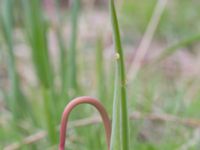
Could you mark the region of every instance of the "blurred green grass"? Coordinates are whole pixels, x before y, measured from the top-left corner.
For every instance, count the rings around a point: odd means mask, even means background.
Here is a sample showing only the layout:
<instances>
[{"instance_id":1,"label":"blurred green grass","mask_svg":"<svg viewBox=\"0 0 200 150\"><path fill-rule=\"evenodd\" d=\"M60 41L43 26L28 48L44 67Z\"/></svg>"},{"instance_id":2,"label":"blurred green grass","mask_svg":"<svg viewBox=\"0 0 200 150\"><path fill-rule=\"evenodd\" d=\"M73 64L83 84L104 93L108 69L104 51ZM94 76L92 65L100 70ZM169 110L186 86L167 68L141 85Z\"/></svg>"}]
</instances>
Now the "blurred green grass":
<instances>
[{"instance_id":1,"label":"blurred green grass","mask_svg":"<svg viewBox=\"0 0 200 150\"><path fill-rule=\"evenodd\" d=\"M29 6L30 16L26 17L20 1L15 1L14 15L5 19L14 19L9 36L13 36L13 43L8 43L8 39L5 35L5 29L9 25L2 25L3 21L1 20L0 36L1 50L0 55L6 58L0 60L1 63L0 68L6 64L6 76L9 71L16 72L14 66L19 74L17 78L22 85L22 89L17 87L23 92L28 106L23 106L22 102L12 100L18 104L13 107L18 107L23 111L30 114L28 117L16 119L17 130L13 125L13 117L18 111L12 110L13 104L9 104L9 95L13 92L11 84L12 78L8 77L4 78L1 75L0 82L6 82L8 85L1 87L0 91L4 96L0 101L4 105L0 107L0 149L14 142L20 141L24 138L41 130L48 130L51 135L51 140L45 138L33 144L21 147L20 149L50 149L53 143L56 145L56 139L58 136L58 132L51 133L54 125L58 125L62 110L69 99L67 91L61 91L68 88L57 83L68 83L68 81L64 78L68 70L73 70L74 62L70 61L64 62L69 56L69 48L70 42L65 39L63 25L56 28L57 35L56 39L61 42L59 44L60 57L61 63L52 65L48 37L54 22L45 16L41 10L35 5L29 5L37 1L27 1L25 7ZM200 16L198 12L199 1L178 0L176 1L169 1L166 9L157 30L153 43L155 44L162 45L162 49L166 49L175 43L181 43L180 46L173 48L172 52L165 54L165 50L161 55L161 61L154 63L149 63L142 67L135 81L128 84L129 112L138 111L143 113L170 114L185 118L199 118L199 76L186 76L184 75L187 70L180 70L183 64L177 55L178 51L185 49L188 51L187 55L191 55L195 62L198 62L198 56L194 56L192 50L198 55L198 41L199 37L191 42L184 44L178 41L189 39L199 33ZM88 58L85 62L81 59L77 59L77 67L79 70L77 75L77 81L80 85L73 96L90 95L100 98L107 109L111 112L113 92L113 59L107 56L109 52L106 49L107 43L104 36L100 35L104 39L99 39L98 31L96 31L97 37L91 41L97 43L95 52L95 47L90 48L79 46L85 44L90 46L91 43L85 43L85 41L78 41L77 44L72 42L72 47L78 48L77 57ZM164 122L144 120L134 120L130 122L131 134L131 148L142 150L167 150L178 149L184 144L188 142L193 136L194 129L172 122ZM134 50L142 36L151 17L156 1L127 0L121 5L117 5L120 9L119 14L119 20L123 35L123 45ZM70 138L69 149L106 149L104 135L102 125L91 125L85 127L75 128L70 131L69 136ZM16 48L19 40L16 31L20 31L23 36L23 43L26 47L26 51L32 51L31 56L35 58L28 60L32 65L35 64L35 76L39 79L35 85L28 85L23 79L20 70L18 52ZM72 115L72 119L79 119L83 117L88 117L94 114L93 109L86 107L84 108L76 109ZM7 46L12 46L11 51L16 61L9 67L7 61L11 59L7 53ZM70 13L64 10L58 12L66 22L70 22ZM170 61L172 66L178 66L174 68L165 68L166 63ZM43 105L51 105L45 109L48 116L44 115ZM198 143L196 143L190 148L198 150ZM81 13L88 13L84 5ZM53 125L47 129L48 121L52 122ZM1 0L1 6L4 7L3 3L9 0ZM56 72L60 67L60 72L66 69L62 74ZM44 103L44 98L46 94L50 94L46 100ZM78 25L80 30L82 25L80 21ZM128 57L130 50L125 50ZM108 10L103 9L99 11L101 13ZM26 39L29 34L34 37ZM95 6L91 11L97 11ZM102 93L104 86L105 86L106 91ZM80 15L79 20L85 17ZM77 40L81 39L77 34ZM0 75L5 73L1 70ZM89 78L84 76L90 74ZM4 15L1 10L1 17ZM10 15L8 11L5 15ZM70 79L73 83L75 79ZM194 67L198 68L197 63ZM38 56L40 53L43 57ZM47 67L49 71L45 71ZM88 50L90 54L88 57ZM27 110L25 108L32 108Z\"/></svg>"}]
</instances>

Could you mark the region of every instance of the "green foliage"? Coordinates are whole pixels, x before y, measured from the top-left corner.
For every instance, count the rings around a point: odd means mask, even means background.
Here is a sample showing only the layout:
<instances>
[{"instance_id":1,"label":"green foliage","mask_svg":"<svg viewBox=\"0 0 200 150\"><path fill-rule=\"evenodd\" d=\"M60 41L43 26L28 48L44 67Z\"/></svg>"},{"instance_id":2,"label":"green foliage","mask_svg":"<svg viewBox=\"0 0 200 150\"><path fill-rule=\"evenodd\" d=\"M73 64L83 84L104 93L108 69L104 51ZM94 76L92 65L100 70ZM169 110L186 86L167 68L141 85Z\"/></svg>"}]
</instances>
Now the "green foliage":
<instances>
[{"instance_id":1,"label":"green foliage","mask_svg":"<svg viewBox=\"0 0 200 150\"><path fill-rule=\"evenodd\" d=\"M12 12L13 6L13 0L6 0L8 1L3 1L1 7L1 14L0 19L4 40L6 44L7 49L6 52L8 58L7 60L9 77L10 81L10 89L8 99L8 103L9 109L11 109L13 113L15 120L19 119L25 115L28 106L24 96L21 89L18 73L17 74L16 62L14 54L14 49L13 24L13 10Z\"/></svg>"},{"instance_id":2,"label":"green foliage","mask_svg":"<svg viewBox=\"0 0 200 150\"><path fill-rule=\"evenodd\" d=\"M56 102L54 100L55 91L54 90L54 80L52 66L50 60L48 48L48 42L47 35L48 37L47 28L47 24L45 21L43 14L42 8L41 1L37 0L31 1L22 0L22 1L25 17L24 22L25 20L25 32L27 39L27 40L30 45L32 54L32 58L34 65L36 73L43 95L44 101L43 99L44 105L46 124L48 129L49 137L53 145L57 142L55 127L56 123L54 118Z\"/></svg>"},{"instance_id":3,"label":"green foliage","mask_svg":"<svg viewBox=\"0 0 200 150\"><path fill-rule=\"evenodd\" d=\"M35 0L37 1L32 1L28 2L24 0L23 3L24 8L25 12L25 21L26 35L32 51L32 56L34 63L35 68L39 81L45 88L49 88L52 87L53 76L52 73L52 69L49 58L48 46L47 35L47 24L45 21L42 11L41 1Z\"/></svg>"},{"instance_id":4,"label":"green foliage","mask_svg":"<svg viewBox=\"0 0 200 150\"><path fill-rule=\"evenodd\" d=\"M69 49L68 61L69 65L68 78L68 90L71 94L71 97L73 97L76 92L77 88L78 88L77 81L77 44L78 20L80 8L80 0L76 0L72 2L71 15L71 33Z\"/></svg>"},{"instance_id":5,"label":"green foliage","mask_svg":"<svg viewBox=\"0 0 200 150\"><path fill-rule=\"evenodd\" d=\"M188 54L191 50L190 47L196 50L194 54L198 54L198 50L193 43L197 44L200 38L199 33L199 25L198 2L185 0L170 1L167 6L155 36L155 41L149 54L150 56L154 55L154 48L163 47L164 51L150 63L151 59L145 60L139 73L133 84L132 83L126 84L125 62L129 64L129 59L127 59L132 52L145 29L153 11L156 1L141 0L128 0L116 5L119 11L118 15L121 27L122 35L125 40L121 41L118 21L114 3L114 0L110 0L110 11L112 22L114 48L116 54L115 67L110 56L109 48L112 42L110 42L109 33L105 33L106 36L104 40L104 26L97 32L98 38L85 39L78 44L79 35L78 28L83 26L80 17L88 17L80 15L86 6L80 0L73 0L70 6L70 17L66 12L66 8L62 7L58 4L59 0L55 0L56 8L56 21L45 16L41 0L0 0L0 48L1 52L0 61L0 85L3 79L6 84L1 84L0 95L0 149L4 149L6 145L10 145L13 142L23 143L23 139L42 130L48 132L48 138L43 138L38 141L28 145L21 145L19 149L52 149L57 146L58 140L58 130L61 113L67 102L72 97L80 95L91 95L99 98L107 109L112 117L112 129L111 150L167 150L180 149L181 146L188 143L193 137L194 129L175 122L162 121L151 118L151 114L166 114L173 115L180 118L199 118L199 76L188 73L190 71L181 68L181 62L176 64L165 64L166 59L182 49L183 47L188 49ZM93 150L102 150L106 149L103 129L102 125L92 121L92 124L83 127L71 128L68 133L69 139L68 143L69 149ZM24 79L21 71L19 58L15 56L21 43L25 47L24 51L29 51L32 59L26 61L33 65L38 84L31 85ZM51 64L54 62L50 53L49 33L55 34L56 46L58 53L58 64ZM92 117L94 110L86 107L73 114L73 119L78 119ZM132 120L128 120L128 110L135 115L137 119ZM88 49L88 46L90 41L95 43L96 49ZM70 37L69 42L65 39L69 24ZM191 61L197 61L198 55L190 55ZM194 143L189 149L198 149L198 143ZM92 29L94 28L93 22L89 23ZM86 122L81 120L77 124L83 124ZM137 112L140 112L141 116L137 118ZM89 35L94 30L88 30ZM83 41L87 49L82 46ZM126 50L122 49L122 42ZM83 4L83 9L80 10L81 4ZM198 71L198 66L193 65ZM78 67L79 63L84 67ZM113 108L112 112L109 111L112 106ZM13 129L13 121L16 125ZM86 121L91 122L90 118ZM94 15L96 15L96 6L95 11ZM114 91L114 98L112 102L113 95Z\"/></svg>"}]
</instances>

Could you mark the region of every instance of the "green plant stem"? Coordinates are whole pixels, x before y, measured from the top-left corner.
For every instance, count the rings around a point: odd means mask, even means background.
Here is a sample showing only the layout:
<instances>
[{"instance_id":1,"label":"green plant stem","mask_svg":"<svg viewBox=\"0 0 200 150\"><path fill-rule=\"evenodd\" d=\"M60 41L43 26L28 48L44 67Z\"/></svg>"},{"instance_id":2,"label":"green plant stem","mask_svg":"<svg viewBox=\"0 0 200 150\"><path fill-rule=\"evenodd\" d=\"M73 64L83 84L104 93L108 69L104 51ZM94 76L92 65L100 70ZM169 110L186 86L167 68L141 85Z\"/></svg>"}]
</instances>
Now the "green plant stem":
<instances>
[{"instance_id":1,"label":"green plant stem","mask_svg":"<svg viewBox=\"0 0 200 150\"><path fill-rule=\"evenodd\" d=\"M113 31L113 35L115 47L116 52L118 72L120 79L120 87L121 103L120 101L121 109L121 129L122 135L121 133L122 146L122 150L129 150L129 133L128 116L127 105L126 86L126 80L125 69L123 52L121 44L120 33L119 28L116 11L115 8L114 0L110 0L110 7L112 23Z\"/></svg>"},{"instance_id":2,"label":"green plant stem","mask_svg":"<svg viewBox=\"0 0 200 150\"><path fill-rule=\"evenodd\" d=\"M8 70L11 87L11 97L8 102L11 109L13 113L15 119L20 118L23 116L24 116L25 112L26 109L21 109L21 107L26 108L27 108L26 102L23 93L22 95L21 85L20 87L19 77L17 73L16 62L14 54L13 41L13 0L5 0L3 4L1 19L1 24L4 38L7 46L8 66Z\"/></svg>"},{"instance_id":3,"label":"green plant stem","mask_svg":"<svg viewBox=\"0 0 200 150\"><path fill-rule=\"evenodd\" d=\"M115 84L114 93L113 108L112 119L113 117L112 122L112 126L111 139L110 150L121 150L121 144L120 129L119 131L120 127L120 99L117 97L120 97L119 90L120 90L119 87L119 81L118 68L116 63L115 68L115 79L114 86Z\"/></svg>"},{"instance_id":4,"label":"green plant stem","mask_svg":"<svg viewBox=\"0 0 200 150\"><path fill-rule=\"evenodd\" d=\"M47 37L48 33L47 30L48 28L44 18L42 9L42 5L40 0L34 0L32 1L22 0L25 12L25 23L26 35L28 39L28 41L31 47L32 57L36 73L40 86L43 90L44 109L45 113L45 119L49 137L51 142L51 144L53 144L57 143L56 134L55 129L54 131L54 126L56 123L56 119L55 114L57 110L57 104L55 100L54 101L55 93L54 84L53 67L52 67L49 55L48 46L48 42ZM48 117L52 115L52 118Z\"/></svg>"},{"instance_id":5,"label":"green plant stem","mask_svg":"<svg viewBox=\"0 0 200 150\"><path fill-rule=\"evenodd\" d=\"M69 70L68 74L69 73L68 77L69 81L68 83L69 87L69 91L73 93L76 92L77 88L77 60L76 56L77 42L78 22L78 18L80 9L80 0L74 0L73 2L72 0L71 21L71 34L70 43L68 59L69 63L68 62Z\"/></svg>"},{"instance_id":6,"label":"green plant stem","mask_svg":"<svg viewBox=\"0 0 200 150\"><path fill-rule=\"evenodd\" d=\"M58 140L56 133L56 123L55 125L54 121L52 121L55 116L51 114L53 113L51 113L52 107L52 102L51 104L52 98L52 93L49 89L43 88L42 89L44 101L44 110L47 126L48 134L52 144L56 144Z\"/></svg>"},{"instance_id":7,"label":"green plant stem","mask_svg":"<svg viewBox=\"0 0 200 150\"><path fill-rule=\"evenodd\" d=\"M61 96L62 94L65 98L66 100L67 92L67 61L66 56L67 58L66 52L66 48L64 44L63 38L61 37L63 37L60 32L61 31L57 31L57 38L60 51L60 66L61 82Z\"/></svg>"},{"instance_id":8,"label":"green plant stem","mask_svg":"<svg viewBox=\"0 0 200 150\"><path fill-rule=\"evenodd\" d=\"M59 8L60 10L60 1L56 0L54 4L55 4L56 7L55 8L57 21L55 25L55 29L57 40L58 45L59 49L59 57L60 59L59 70L60 68L59 72L61 84L60 96L59 107L58 107L59 109L57 113L57 114L61 114L64 106L65 106L65 100L68 99L67 85L68 81L67 82L68 74L68 70L67 63L68 65L67 58L67 49L66 42L64 40L63 33L62 18Z\"/></svg>"}]
</instances>

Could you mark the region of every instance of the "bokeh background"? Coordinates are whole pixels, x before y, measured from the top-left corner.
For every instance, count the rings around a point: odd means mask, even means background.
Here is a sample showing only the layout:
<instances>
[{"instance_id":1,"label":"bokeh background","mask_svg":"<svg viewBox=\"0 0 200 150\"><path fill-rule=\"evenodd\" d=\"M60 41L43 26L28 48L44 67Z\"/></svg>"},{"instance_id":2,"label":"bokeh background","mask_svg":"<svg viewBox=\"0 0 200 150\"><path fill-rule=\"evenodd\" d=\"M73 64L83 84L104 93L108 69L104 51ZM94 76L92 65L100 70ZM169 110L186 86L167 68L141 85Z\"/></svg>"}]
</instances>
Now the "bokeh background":
<instances>
[{"instance_id":1,"label":"bokeh background","mask_svg":"<svg viewBox=\"0 0 200 150\"><path fill-rule=\"evenodd\" d=\"M50 150L57 149L59 133L59 124L62 112L67 103L73 98L78 96L87 95L98 98L112 117L112 110L115 69L115 57L112 38L112 32L107 0L75 0L71 1L63 0L0 0L0 130L0 149L7 150L29 150L45 149ZM128 106L130 118L130 137L131 149L144 150L199 150L200 132L200 53L199 49L200 31L200 0L116 0L117 11L126 63L128 100ZM103 127L99 120L97 111L88 106L80 106L74 110L70 118L71 124L68 134L68 149L79 150L101 150L106 149Z\"/></svg>"}]
</instances>

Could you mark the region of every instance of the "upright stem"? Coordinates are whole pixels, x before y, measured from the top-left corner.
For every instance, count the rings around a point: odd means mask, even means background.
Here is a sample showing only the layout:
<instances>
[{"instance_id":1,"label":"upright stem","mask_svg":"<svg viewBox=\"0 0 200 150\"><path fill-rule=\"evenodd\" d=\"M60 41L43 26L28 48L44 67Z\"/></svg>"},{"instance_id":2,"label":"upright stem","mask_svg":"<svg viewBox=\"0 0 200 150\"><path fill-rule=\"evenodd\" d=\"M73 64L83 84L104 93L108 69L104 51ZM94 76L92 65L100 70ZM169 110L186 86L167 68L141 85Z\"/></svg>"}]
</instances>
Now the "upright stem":
<instances>
[{"instance_id":1,"label":"upright stem","mask_svg":"<svg viewBox=\"0 0 200 150\"><path fill-rule=\"evenodd\" d=\"M24 10L25 17L24 21L25 25L25 32L28 39L28 41L30 45L32 54L32 58L38 80L42 88L44 101L44 107L46 123L47 128L51 144L53 144L57 143L55 125L57 120L54 119L56 119L55 115L58 104L57 101L53 100L55 96L54 78L53 67L50 60L48 48L48 42L47 37L48 35L47 30L48 32L47 24L43 17L43 13L42 4L40 0L26 1L28 0L22 0L22 2Z\"/></svg>"},{"instance_id":2,"label":"upright stem","mask_svg":"<svg viewBox=\"0 0 200 150\"><path fill-rule=\"evenodd\" d=\"M113 36L115 47L116 52L118 72L120 79L120 84L121 104L120 113L121 111L120 117L121 115L121 122L120 127L121 125L121 129L122 135L121 133L122 146L122 150L129 150L129 136L128 117L127 105L126 86L126 78L125 69L123 52L121 44L120 34L118 22L117 16L115 8L114 0L110 0L110 7L113 32Z\"/></svg>"},{"instance_id":3,"label":"upright stem","mask_svg":"<svg viewBox=\"0 0 200 150\"><path fill-rule=\"evenodd\" d=\"M2 29L2 34L6 44L7 51L7 55L8 59L7 58L8 66L8 70L10 82L10 89L11 87L10 94L11 96L9 100L8 98L8 105L11 109L13 112L14 119L19 119L19 118L24 116L26 112L25 111L29 109L25 109L28 107L25 98L21 89L20 81L19 80L19 76L17 72L16 62L14 54L13 39L13 30L14 26L13 17L13 9L14 1L12 0L7 0L2 2L1 13L0 18L0 22ZM22 111L21 107L25 107L24 108Z\"/></svg>"},{"instance_id":4,"label":"upright stem","mask_svg":"<svg viewBox=\"0 0 200 150\"><path fill-rule=\"evenodd\" d=\"M77 36L78 24L78 20L80 5L80 0L73 0L72 3L71 20L71 37L70 41L69 56L68 60L69 60L69 78L69 91L72 91L74 93L77 88L77 70L76 57L77 41Z\"/></svg>"}]
</instances>

